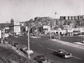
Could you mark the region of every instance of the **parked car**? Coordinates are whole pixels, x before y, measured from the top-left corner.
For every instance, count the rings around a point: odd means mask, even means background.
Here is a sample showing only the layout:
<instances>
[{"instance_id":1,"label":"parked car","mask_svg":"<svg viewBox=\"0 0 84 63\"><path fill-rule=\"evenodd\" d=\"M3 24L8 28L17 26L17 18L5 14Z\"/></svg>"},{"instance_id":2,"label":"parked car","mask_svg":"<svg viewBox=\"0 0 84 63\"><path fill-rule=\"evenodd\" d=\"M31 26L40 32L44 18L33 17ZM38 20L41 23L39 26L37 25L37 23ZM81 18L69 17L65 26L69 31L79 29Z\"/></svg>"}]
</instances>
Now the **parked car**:
<instances>
[{"instance_id":1,"label":"parked car","mask_svg":"<svg viewBox=\"0 0 84 63\"><path fill-rule=\"evenodd\" d=\"M46 59L48 58L43 55L37 55L38 56L34 57L34 60L38 62L39 63L44 63L42 62L48 60Z\"/></svg>"},{"instance_id":2,"label":"parked car","mask_svg":"<svg viewBox=\"0 0 84 63\"><path fill-rule=\"evenodd\" d=\"M30 55L34 53L34 51L32 50L28 50L28 48L26 47L21 48L19 49L24 53L28 55L29 53Z\"/></svg>"},{"instance_id":3,"label":"parked car","mask_svg":"<svg viewBox=\"0 0 84 63\"><path fill-rule=\"evenodd\" d=\"M81 34L80 31L73 31L73 35L76 36Z\"/></svg>"},{"instance_id":4,"label":"parked car","mask_svg":"<svg viewBox=\"0 0 84 63\"><path fill-rule=\"evenodd\" d=\"M67 59L68 58L72 57L72 54L68 52L63 49L60 49L56 51L53 51L53 54L59 56L59 57Z\"/></svg>"},{"instance_id":5,"label":"parked car","mask_svg":"<svg viewBox=\"0 0 84 63\"><path fill-rule=\"evenodd\" d=\"M18 45L18 43L14 42L13 41L11 45L15 47L19 46Z\"/></svg>"},{"instance_id":6,"label":"parked car","mask_svg":"<svg viewBox=\"0 0 84 63\"><path fill-rule=\"evenodd\" d=\"M25 51L23 48L20 48L20 52L21 51L25 54L27 55L26 49Z\"/></svg>"}]
</instances>

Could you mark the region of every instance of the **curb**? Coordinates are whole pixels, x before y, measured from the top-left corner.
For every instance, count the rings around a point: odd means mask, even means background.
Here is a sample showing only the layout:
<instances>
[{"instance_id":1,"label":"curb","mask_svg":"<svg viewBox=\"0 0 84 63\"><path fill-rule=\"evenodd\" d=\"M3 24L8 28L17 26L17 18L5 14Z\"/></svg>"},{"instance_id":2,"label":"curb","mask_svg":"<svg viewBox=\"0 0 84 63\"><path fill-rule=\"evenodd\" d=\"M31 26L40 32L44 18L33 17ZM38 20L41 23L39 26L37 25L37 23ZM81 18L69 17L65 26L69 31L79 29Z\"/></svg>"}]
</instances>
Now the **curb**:
<instances>
[{"instance_id":1,"label":"curb","mask_svg":"<svg viewBox=\"0 0 84 63\"><path fill-rule=\"evenodd\" d=\"M51 39L51 41L57 42L65 45L78 48L83 49L84 49L84 46L73 43L68 42L59 40L57 39Z\"/></svg>"}]
</instances>

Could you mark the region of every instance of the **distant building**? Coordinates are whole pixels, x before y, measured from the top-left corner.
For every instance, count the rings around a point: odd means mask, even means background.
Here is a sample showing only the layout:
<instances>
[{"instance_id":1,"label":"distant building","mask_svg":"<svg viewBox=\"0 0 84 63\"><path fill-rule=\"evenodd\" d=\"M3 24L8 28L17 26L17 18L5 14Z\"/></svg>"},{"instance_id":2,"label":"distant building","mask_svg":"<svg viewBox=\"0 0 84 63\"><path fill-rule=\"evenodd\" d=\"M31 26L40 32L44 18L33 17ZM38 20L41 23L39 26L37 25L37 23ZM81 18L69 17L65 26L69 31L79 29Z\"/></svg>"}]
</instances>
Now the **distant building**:
<instances>
[{"instance_id":1,"label":"distant building","mask_svg":"<svg viewBox=\"0 0 84 63\"><path fill-rule=\"evenodd\" d=\"M21 33L25 33L27 31L27 27L25 22L20 22L20 27Z\"/></svg>"},{"instance_id":2,"label":"distant building","mask_svg":"<svg viewBox=\"0 0 84 63\"><path fill-rule=\"evenodd\" d=\"M10 23L0 23L0 39L2 36L1 37L2 33L3 28L4 29L6 30L4 30L5 34L4 36L7 37L9 36L9 31L10 33L9 26L12 24ZM7 29L8 29L8 30L7 31Z\"/></svg>"},{"instance_id":3,"label":"distant building","mask_svg":"<svg viewBox=\"0 0 84 63\"><path fill-rule=\"evenodd\" d=\"M83 20L84 19L84 15L81 15L77 16L60 16L60 20Z\"/></svg>"},{"instance_id":4,"label":"distant building","mask_svg":"<svg viewBox=\"0 0 84 63\"><path fill-rule=\"evenodd\" d=\"M0 30L6 27L9 27L10 25L10 23L0 23Z\"/></svg>"}]
</instances>

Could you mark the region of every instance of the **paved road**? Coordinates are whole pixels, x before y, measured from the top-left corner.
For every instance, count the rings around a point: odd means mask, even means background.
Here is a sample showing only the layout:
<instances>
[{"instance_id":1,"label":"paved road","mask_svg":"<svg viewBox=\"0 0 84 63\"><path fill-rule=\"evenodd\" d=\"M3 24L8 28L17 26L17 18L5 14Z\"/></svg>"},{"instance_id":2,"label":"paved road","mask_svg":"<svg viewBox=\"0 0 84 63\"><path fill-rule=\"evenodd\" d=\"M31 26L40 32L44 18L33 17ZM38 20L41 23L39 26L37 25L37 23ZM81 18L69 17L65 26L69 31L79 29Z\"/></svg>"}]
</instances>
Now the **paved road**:
<instances>
[{"instance_id":1,"label":"paved road","mask_svg":"<svg viewBox=\"0 0 84 63\"><path fill-rule=\"evenodd\" d=\"M57 61L61 63L84 63L84 49L82 49L71 47L63 44L57 43L59 42L50 41L49 39L43 38L32 38L30 39L31 45L31 49L32 49L37 52L43 54L53 60ZM72 53L73 54L73 58L68 59L64 59L53 55L52 52L53 50L57 50L58 49L63 49L67 50L67 51ZM27 45L27 37L23 36L25 37L13 38L11 37L12 40L20 43L20 44ZM18 39L18 40L17 41L17 39Z\"/></svg>"}]
</instances>

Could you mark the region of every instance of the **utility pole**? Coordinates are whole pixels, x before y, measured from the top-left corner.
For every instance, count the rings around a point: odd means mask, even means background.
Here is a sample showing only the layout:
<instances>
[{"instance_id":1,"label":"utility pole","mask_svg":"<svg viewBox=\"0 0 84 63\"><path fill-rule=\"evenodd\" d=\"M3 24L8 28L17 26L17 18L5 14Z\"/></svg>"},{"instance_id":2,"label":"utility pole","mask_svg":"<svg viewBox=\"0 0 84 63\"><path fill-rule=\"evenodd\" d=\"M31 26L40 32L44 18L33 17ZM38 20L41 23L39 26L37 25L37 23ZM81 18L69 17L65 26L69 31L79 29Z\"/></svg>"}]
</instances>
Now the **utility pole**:
<instances>
[{"instance_id":1,"label":"utility pole","mask_svg":"<svg viewBox=\"0 0 84 63\"><path fill-rule=\"evenodd\" d=\"M29 60L31 57L30 56L30 52L29 54L30 50L30 42L29 33L30 29L28 27L28 56Z\"/></svg>"}]
</instances>

